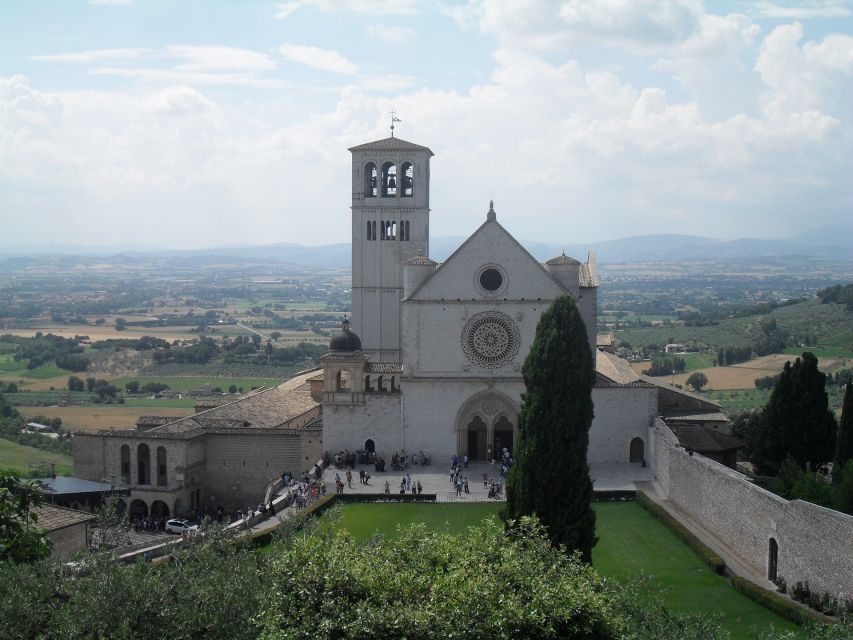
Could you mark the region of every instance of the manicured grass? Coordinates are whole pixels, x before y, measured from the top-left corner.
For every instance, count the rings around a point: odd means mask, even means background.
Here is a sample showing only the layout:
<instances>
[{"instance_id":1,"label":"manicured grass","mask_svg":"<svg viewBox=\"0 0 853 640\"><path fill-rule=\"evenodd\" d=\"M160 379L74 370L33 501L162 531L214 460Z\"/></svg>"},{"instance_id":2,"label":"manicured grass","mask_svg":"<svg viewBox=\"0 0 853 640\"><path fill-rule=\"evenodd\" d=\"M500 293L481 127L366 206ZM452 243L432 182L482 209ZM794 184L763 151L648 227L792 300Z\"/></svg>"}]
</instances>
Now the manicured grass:
<instances>
[{"instance_id":1,"label":"manicured grass","mask_svg":"<svg viewBox=\"0 0 853 640\"><path fill-rule=\"evenodd\" d=\"M597 531L600 540L593 552L593 565L603 576L621 581L629 580L642 575L650 578L644 589L659 594L675 613L722 614L724 626L735 640L750 638L756 630L768 630L771 624L778 630L797 630L797 627L736 592L725 578L714 573L679 539L637 504L630 503L596 503ZM340 519L334 524L337 530L347 530L356 540L366 540L376 533L388 536L396 536L397 526L423 522L431 527L464 531L466 527L480 523L485 517L496 517L500 504L452 504L350 504L342 506Z\"/></svg>"},{"instance_id":2,"label":"manicured grass","mask_svg":"<svg viewBox=\"0 0 853 640\"><path fill-rule=\"evenodd\" d=\"M29 473L29 464L47 462L56 464L56 473L60 475L70 475L72 471L72 461L71 457L18 444L4 439L0 439L0 469L7 469L25 476Z\"/></svg>"},{"instance_id":3,"label":"manicured grass","mask_svg":"<svg viewBox=\"0 0 853 640\"><path fill-rule=\"evenodd\" d=\"M651 578L648 589L658 591L673 611L681 613L723 614L723 627L731 633L733 639L748 639L755 632L768 629L771 624L778 630L798 630L796 626L741 595L732 588L727 579L714 573L680 540L636 503L599 503L595 505L599 542L593 551L593 564L602 575L622 581L627 580L642 574Z\"/></svg>"},{"instance_id":4,"label":"manicured grass","mask_svg":"<svg viewBox=\"0 0 853 640\"><path fill-rule=\"evenodd\" d=\"M343 505L340 519L335 525L336 530L345 530L357 540L363 541L378 533L387 537L396 537L398 525L404 527L417 523L423 523L432 529L447 529L459 532L464 531L467 527L479 524L486 518L495 517L502 505L497 503L484 503L466 504L462 503L420 504L378 504L362 503Z\"/></svg>"}]
</instances>

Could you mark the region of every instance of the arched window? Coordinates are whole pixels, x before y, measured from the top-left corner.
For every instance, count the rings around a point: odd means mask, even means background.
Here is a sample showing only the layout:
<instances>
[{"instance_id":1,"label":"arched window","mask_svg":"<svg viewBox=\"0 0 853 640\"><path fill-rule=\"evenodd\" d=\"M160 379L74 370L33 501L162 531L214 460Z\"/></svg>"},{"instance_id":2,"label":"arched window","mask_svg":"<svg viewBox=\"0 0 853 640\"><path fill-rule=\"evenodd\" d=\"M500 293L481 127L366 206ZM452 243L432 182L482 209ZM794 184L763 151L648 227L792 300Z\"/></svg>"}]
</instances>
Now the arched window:
<instances>
[{"instance_id":1,"label":"arched window","mask_svg":"<svg viewBox=\"0 0 853 640\"><path fill-rule=\"evenodd\" d=\"M150 451L148 445L144 444L140 444L137 451L138 475L137 483L141 485L150 484Z\"/></svg>"},{"instance_id":2,"label":"arched window","mask_svg":"<svg viewBox=\"0 0 853 640\"><path fill-rule=\"evenodd\" d=\"M366 165L364 174L365 180L364 197L376 197L378 194L378 174L376 165L371 162Z\"/></svg>"},{"instance_id":3,"label":"arched window","mask_svg":"<svg viewBox=\"0 0 853 640\"><path fill-rule=\"evenodd\" d=\"M120 454L120 472L121 482L128 484L131 482L131 472L130 449L129 445L121 445Z\"/></svg>"},{"instance_id":4,"label":"arched window","mask_svg":"<svg viewBox=\"0 0 853 640\"><path fill-rule=\"evenodd\" d=\"M778 545L775 539L771 537L769 541L768 573L768 579L772 581L776 581L778 570Z\"/></svg>"},{"instance_id":5,"label":"arched window","mask_svg":"<svg viewBox=\"0 0 853 640\"><path fill-rule=\"evenodd\" d=\"M631 440L629 448L629 462L644 462L645 457L644 454L644 443L642 439L638 437Z\"/></svg>"},{"instance_id":6,"label":"arched window","mask_svg":"<svg viewBox=\"0 0 853 640\"><path fill-rule=\"evenodd\" d=\"M395 197L397 193L397 174L396 165L391 162L386 162L382 168L382 197Z\"/></svg>"},{"instance_id":7,"label":"arched window","mask_svg":"<svg viewBox=\"0 0 853 640\"><path fill-rule=\"evenodd\" d=\"M403 180L401 196L404 197L413 197L413 174L414 176L413 165L411 162L406 162L401 166L402 182Z\"/></svg>"},{"instance_id":8,"label":"arched window","mask_svg":"<svg viewBox=\"0 0 853 640\"><path fill-rule=\"evenodd\" d=\"M373 440L371 439L367 439L364 444L364 450L368 453L375 453L375 444Z\"/></svg>"},{"instance_id":9,"label":"arched window","mask_svg":"<svg viewBox=\"0 0 853 640\"><path fill-rule=\"evenodd\" d=\"M371 221L367 221L366 226L366 238L368 241L374 239L372 235L372 226Z\"/></svg>"},{"instance_id":10,"label":"arched window","mask_svg":"<svg viewBox=\"0 0 853 640\"><path fill-rule=\"evenodd\" d=\"M157 448L157 486L167 486L167 464L166 451L165 447L161 446Z\"/></svg>"}]
</instances>

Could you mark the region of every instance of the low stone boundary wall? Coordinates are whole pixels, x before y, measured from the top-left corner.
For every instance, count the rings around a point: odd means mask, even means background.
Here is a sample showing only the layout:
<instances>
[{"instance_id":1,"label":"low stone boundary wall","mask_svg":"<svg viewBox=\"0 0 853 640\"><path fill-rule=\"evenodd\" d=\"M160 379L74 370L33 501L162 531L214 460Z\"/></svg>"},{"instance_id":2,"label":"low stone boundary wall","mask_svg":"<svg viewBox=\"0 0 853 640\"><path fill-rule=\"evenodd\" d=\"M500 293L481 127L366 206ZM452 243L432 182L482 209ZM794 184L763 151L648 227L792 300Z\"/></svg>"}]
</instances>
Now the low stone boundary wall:
<instances>
[{"instance_id":1,"label":"low stone boundary wall","mask_svg":"<svg viewBox=\"0 0 853 640\"><path fill-rule=\"evenodd\" d=\"M808 582L812 591L825 592L835 597L853 599L853 517L800 500L788 501L757 486L746 476L698 454L690 455L678 445L678 441L662 420L657 419L650 431L651 450L658 485L663 494L674 506L700 525L737 557L741 559L757 573L767 577L770 568L772 544L777 546L777 576L783 577L790 587L797 581Z\"/></svg>"}]
</instances>

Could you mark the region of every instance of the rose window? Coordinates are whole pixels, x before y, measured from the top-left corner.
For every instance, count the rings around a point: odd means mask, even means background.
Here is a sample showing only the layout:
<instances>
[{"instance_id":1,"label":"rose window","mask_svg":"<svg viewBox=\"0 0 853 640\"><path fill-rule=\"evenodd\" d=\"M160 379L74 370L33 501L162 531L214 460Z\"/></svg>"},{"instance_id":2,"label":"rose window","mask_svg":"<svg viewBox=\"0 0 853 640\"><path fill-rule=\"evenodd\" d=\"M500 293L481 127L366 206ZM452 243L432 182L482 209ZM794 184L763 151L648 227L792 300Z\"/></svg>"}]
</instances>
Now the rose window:
<instances>
[{"instance_id":1,"label":"rose window","mask_svg":"<svg viewBox=\"0 0 853 640\"><path fill-rule=\"evenodd\" d=\"M512 360L517 354L519 349L520 333L516 324L507 315L497 312L483 312L473 316L464 326L462 334L462 343L463 351L470 361L482 367L491 368L498 367Z\"/></svg>"}]
</instances>

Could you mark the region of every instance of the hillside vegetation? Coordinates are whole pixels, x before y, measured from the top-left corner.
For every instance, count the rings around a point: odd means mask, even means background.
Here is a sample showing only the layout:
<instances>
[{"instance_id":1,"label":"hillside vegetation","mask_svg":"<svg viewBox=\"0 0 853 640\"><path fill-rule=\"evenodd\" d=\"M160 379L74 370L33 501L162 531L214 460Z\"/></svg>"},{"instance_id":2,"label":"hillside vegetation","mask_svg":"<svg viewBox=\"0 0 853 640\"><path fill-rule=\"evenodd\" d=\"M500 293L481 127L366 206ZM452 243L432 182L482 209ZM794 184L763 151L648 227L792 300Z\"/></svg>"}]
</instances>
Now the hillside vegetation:
<instances>
[{"instance_id":1,"label":"hillside vegetation","mask_svg":"<svg viewBox=\"0 0 853 640\"><path fill-rule=\"evenodd\" d=\"M789 347L797 349L798 345L809 343L809 350L815 348L821 351L821 355L844 357L853 357L853 315L844 304L831 303L823 304L818 298L796 304L778 307L764 314L724 319L717 323L700 326L689 326L682 324L619 330L615 335L620 342L629 342L635 350L649 344L662 345L672 341L701 349L709 349L755 347L768 333L768 326L772 326L772 332L777 336L786 335L784 347L768 352L780 352Z\"/></svg>"}]
</instances>

